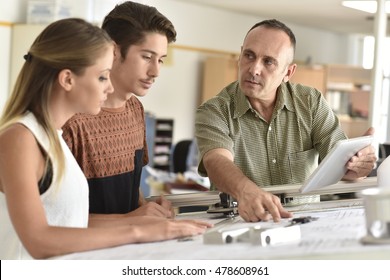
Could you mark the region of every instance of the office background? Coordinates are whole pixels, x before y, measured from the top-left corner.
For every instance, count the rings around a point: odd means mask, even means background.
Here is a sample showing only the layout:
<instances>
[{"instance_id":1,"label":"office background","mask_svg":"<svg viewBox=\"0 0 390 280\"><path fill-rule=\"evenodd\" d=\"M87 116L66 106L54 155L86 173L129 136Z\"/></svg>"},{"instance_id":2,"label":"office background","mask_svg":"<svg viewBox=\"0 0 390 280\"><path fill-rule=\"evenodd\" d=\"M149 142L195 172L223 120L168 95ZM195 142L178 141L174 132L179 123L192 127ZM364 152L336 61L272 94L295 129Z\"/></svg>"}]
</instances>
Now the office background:
<instances>
[{"instance_id":1,"label":"office background","mask_svg":"<svg viewBox=\"0 0 390 280\"><path fill-rule=\"evenodd\" d=\"M142 98L145 110L152 113L159 118L170 118L174 120L173 142L175 143L183 139L192 139L194 131L193 125L196 107L198 106L202 84L203 62L208 55L207 50L213 50L235 54L239 52L242 41L247 31L254 23L267 18L273 18L274 14L270 13L261 16L201 5L192 1L176 0L144 0L139 2L154 6L172 21L178 32L177 42L170 48L169 59L163 68L159 77L147 96ZM326 30L296 23L279 18L291 27L297 38L296 61L309 61L315 64L333 64L362 65L362 54L363 38L366 34L357 32L349 33ZM1 40L0 51L0 111L3 107L10 90L11 90L10 79L11 59L13 47L11 43L12 39L12 31L15 24L26 23L28 0L16 0L12 1L0 1L0 36ZM107 12L112 9L115 4L122 2L115 0L64 0L63 2L71 7L72 16L82 17L88 20L99 24ZM307 0L290 2L303 2Z\"/></svg>"}]
</instances>

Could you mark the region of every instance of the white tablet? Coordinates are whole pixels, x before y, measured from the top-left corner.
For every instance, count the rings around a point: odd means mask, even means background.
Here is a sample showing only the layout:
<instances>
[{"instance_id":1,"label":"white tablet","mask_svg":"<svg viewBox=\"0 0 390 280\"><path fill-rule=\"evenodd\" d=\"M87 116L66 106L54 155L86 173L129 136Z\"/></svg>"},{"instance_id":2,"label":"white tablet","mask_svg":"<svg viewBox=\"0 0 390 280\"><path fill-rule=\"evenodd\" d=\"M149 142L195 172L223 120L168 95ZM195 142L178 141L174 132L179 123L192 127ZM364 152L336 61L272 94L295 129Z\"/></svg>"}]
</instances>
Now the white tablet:
<instances>
[{"instance_id":1,"label":"white tablet","mask_svg":"<svg viewBox=\"0 0 390 280\"><path fill-rule=\"evenodd\" d=\"M350 159L354 155L360 150L372 144L373 140L373 136L364 136L360 137L354 138L338 141L335 145L327 155L321 162L314 172L310 176L305 182L300 189L300 193L305 193L311 191L330 185L338 183L346 173L347 169L345 165Z\"/></svg>"}]
</instances>

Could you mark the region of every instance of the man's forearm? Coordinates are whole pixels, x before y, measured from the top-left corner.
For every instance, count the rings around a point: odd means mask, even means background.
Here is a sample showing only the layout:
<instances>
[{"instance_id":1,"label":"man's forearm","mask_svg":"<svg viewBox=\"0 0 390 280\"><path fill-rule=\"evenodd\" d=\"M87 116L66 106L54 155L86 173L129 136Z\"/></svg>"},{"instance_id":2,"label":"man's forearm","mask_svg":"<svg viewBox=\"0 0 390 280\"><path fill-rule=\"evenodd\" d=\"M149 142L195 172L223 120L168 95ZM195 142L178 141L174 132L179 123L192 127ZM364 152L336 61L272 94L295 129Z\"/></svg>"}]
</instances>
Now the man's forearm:
<instances>
[{"instance_id":1,"label":"man's forearm","mask_svg":"<svg viewBox=\"0 0 390 280\"><path fill-rule=\"evenodd\" d=\"M245 185L252 185L256 186L252 181L248 179L236 165L229 159L222 155L216 154L209 157L204 158L204 164L210 179L216 186L220 191L227 193L238 199L241 191Z\"/></svg>"}]
</instances>

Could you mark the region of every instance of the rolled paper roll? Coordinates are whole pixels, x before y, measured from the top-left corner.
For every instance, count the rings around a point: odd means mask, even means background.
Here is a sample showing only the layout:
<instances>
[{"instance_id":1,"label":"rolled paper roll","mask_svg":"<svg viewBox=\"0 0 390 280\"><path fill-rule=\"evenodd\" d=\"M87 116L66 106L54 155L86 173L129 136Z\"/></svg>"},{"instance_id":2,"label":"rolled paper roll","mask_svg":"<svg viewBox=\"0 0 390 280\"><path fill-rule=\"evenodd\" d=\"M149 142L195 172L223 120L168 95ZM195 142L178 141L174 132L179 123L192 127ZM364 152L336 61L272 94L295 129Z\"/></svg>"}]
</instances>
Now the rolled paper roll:
<instances>
[{"instance_id":1,"label":"rolled paper roll","mask_svg":"<svg viewBox=\"0 0 390 280\"><path fill-rule=\"evenodd\" d=\"M378 187L382 188L387 187L385 188L390 188L390 156L388 156L380 165L377 170L377 177Z\"/></svg>"},{"instance_id":2,"label":"rolled paper roll","mask_svg":"<svg viewBox=\"0 0 390 280\"><path fill-rule=\"evenodd\" d=\"M377 243L390 244L390 187L385 187L383 188L373 188L367 189L362 191L362 195L364 203L365 211L366 225L367 235L361 240L365 243Z\"/></svg>"}]
</instances>

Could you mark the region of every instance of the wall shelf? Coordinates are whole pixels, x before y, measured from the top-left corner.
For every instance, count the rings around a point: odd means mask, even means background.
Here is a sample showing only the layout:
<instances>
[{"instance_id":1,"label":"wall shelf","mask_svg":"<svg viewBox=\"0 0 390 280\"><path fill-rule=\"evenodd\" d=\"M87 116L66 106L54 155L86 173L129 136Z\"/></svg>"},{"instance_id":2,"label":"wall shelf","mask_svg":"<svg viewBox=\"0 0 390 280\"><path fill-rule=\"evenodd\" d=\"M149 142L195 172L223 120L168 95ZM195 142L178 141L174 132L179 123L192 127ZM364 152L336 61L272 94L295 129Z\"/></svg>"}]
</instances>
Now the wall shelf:
<instances>
[{"instance_id":1,"label":"wall shelf","mask_svg":"<svg viewBox=\"0 0 390 280\"><path fill-rule=\"evenodd\" d=\"M170 171L171 152L173 137L174 122L173 119L158 119L158 117L155 121L155 128L153 148L153 157L152 162L154 168L166 171Z\"/></svg>"}]
</instances>

